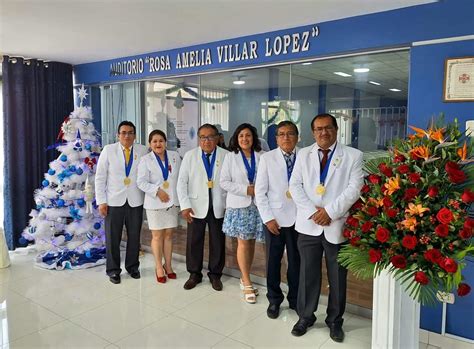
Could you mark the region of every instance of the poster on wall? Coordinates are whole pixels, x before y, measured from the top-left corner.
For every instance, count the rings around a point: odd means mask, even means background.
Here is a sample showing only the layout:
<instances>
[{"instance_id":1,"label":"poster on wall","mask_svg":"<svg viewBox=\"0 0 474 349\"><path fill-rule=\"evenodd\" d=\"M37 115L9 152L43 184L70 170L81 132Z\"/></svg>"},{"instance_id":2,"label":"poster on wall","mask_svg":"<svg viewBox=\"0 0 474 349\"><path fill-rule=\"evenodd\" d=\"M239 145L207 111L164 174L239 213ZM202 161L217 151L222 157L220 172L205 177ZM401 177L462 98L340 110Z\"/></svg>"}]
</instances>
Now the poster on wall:
<instances>
[{"instance_id":1,"label":"poster on wall","mask_svg":"<svg viewBox=\"0 0 474 349\"><path fill-rule=\"evenodd\" d=\"M461 58L450 58L446 59L445 64L444 95L444 102L461 102L474 101L474 57L463 57Z\"/></svg>"},{"instance_id":2,"label":"poster on wall","mask_svg":"<svg viewBox=\"0 0 474 349\"><path fill-rule=\"evenodd\" d=\"M168 147L176 150L183 157L186 152L194 148L198 145L197 139L198 119L197 117L198 113L198 105L197 101L188 101L179 103L180 99L167 99L167 109L168 113L167 118L167 127Z\"/></svg>"}]
</instances>

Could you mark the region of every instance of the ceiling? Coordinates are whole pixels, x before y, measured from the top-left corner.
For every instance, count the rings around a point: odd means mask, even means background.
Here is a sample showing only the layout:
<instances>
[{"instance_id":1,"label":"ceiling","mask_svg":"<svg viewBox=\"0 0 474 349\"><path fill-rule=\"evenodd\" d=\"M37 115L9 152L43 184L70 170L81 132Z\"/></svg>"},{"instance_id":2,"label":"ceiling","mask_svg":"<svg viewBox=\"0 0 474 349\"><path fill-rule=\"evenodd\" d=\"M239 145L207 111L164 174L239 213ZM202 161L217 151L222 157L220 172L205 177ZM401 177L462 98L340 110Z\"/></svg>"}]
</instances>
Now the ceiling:
<instances>
[{"instance_id":1,"label":"ceiling","mask_svg":"<svg viewBox=\"0 0 474 349\"><path fill-rule=\"evenodd\" d=\"M0 53L8 55L59 61L74 64L84 63L187 46L243 36L323 22L331 20L429 3L435 0L244 0L49 0L0 0Z\"/></svg>"}]
</instances>

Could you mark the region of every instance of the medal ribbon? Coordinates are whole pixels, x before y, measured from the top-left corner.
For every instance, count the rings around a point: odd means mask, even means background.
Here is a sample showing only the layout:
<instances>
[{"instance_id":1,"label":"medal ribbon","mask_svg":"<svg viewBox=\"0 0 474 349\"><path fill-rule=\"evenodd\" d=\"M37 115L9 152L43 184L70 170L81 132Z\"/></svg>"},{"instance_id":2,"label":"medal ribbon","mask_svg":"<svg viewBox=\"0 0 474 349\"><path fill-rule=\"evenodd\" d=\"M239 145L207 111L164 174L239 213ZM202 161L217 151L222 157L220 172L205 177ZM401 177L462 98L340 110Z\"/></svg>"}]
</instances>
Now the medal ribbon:
<instances>
[{"instance_id":1,"label":"medal ribbon","mask_svg":"<svg viewBox=\"0 0 474 349\"><path fill-rule=\"evenodd\" d=\"M251 161L250 165L246 157L243 152L244 151L240 151L245 167L247 171L247 175L249 183L252 184L254 183L256 171L256 162L255 153L252 149L251 154Z\"/></svg>"},{"instance_id":2,"label":"medal ribbon","mask_svg":"<svg viewBox=\"0 0 474 349\"><path fill-rule=\"evenodd\" d=\"M202 153L202 158L207 175L209 181L211 181L213 176L213 170L216 159L216 157L217 149L215 149L211 157L211 160L209 164L208 158L207 160L204 150Z\"/></svg>"},{"instance_id":3,"label":"medal ribbon","mask_svg":"<svg viewBox=\"0 0 474 349\"><path fill-rule=\"evenodd\" d=\"M125 167L125 171L126 177L129 177L131 170L133 162L133 146L130 151L130 158L128 162L128 163L125 155L125 151L124 150Z\"/></svg>"},{"instance_id":4,"label":"medal ribbon","mask_svg":"<svg viewBox=\"0 0 474 349\"><path fill-rule=\"evenodd\" d=\"M336 145L330 155L323 169L321 169L320 174L320 184L324 185L329 169L331 161L336 149ZM318 151L319 153L319 150Z\"/></svg>"},{"instance_id":5,"label":"medal ribbon","mask_svg":"<svg viewBox=\"0 0 474 349\"><path fill-rule=\"evenodd\" d=\"M158 155L155 154L155 156L161 169L163 176L164 181L168 181L167 180L169 176L169 162L167 152L165 149L165 161L164 165L163 163Z\"/></svg>"},{"instance_id":6,"label":"medal ribbon","mask_svg":"<svg viewBox=\"0 0 474 349\"><path fill-rule=\"evenodd\" d=\"M290 166L288 165L288 161L286 161L286 155L284 155L286 164L287 166L287 174L288 182L289 182L291 178L292 172L293 171L296 160L296 154L295 152L293 161L292 161ZM291 159L291 152L290 154L290 161Z\"/></svg>"}]
</instances>

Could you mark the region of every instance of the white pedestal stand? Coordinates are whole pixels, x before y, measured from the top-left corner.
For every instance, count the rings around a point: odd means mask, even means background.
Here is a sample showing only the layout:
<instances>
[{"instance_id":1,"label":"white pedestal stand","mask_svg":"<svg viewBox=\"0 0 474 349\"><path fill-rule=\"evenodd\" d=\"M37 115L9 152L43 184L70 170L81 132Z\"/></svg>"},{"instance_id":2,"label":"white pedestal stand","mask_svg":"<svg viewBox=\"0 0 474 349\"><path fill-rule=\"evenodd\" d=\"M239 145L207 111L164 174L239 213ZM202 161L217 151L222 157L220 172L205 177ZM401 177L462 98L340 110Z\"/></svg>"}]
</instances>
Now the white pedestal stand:
<instances>
[{"instance_id":1,"label":"white pedestal stand","mask_svg":"<svg viewBox=\"0 0 474 349\"><path fill-rule=\"evenodd\" d=\"M4 232L2 228L0 228L0 268L5 268L9 266L10 262L8 250L6 243L6 238L5 240Z\"/></svg>"},{"instance_id":2,"label":"white pedestal stand","mask_svg":"<svg viewBox=\"0 0 474 349\"><path fill-rule=\"evenodd\" d=\"M419 349L419 335L420 305L409 297L402 286L386 272L384 271L374 280L373 301L372 338L372 349Z\"/></svg>"}]
</instances>

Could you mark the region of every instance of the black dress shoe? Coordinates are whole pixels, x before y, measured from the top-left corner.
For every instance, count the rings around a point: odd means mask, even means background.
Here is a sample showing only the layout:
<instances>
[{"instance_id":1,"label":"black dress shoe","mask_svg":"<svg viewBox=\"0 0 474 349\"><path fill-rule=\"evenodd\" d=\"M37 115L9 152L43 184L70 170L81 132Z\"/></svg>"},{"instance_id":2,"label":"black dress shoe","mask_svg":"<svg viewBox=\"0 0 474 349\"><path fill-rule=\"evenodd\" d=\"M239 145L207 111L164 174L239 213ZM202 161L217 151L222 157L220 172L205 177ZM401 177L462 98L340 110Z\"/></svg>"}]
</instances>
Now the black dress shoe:
<instances>
[{"instance_id":1,"label":"black dress shoe","mask_svg":"<svg viewBox=\"0 0 474 349\"><path fill-rule=\"evenodd\" d=\"M330 338L336 342L343 342L344 338L344 331L342 330L342 326L338 325L331 325L329 326L330 332Z\"/></svg>"},{"instance_id":2,"label":"black dress shoe","mask_svg":"<svg viewBox=\"0 0 474 349\"><path fill-rule=\"evenodd\" d=\"M140 271L136 270L138 271L131 272L130 275L133 279L140 279L141 277Z\"/></svg>"},{"instance_id":3,"label":"black dress shoe","mask_svg":"<svg viewBox=\"0 0 474 349\"><path fill-rule=\"evenodd\" d=\"M278 318L280 309L280 305L278 304L270 304L267 309L267 315L269 318L274 319Z\"/></svg>"},{"instance_id":4,"label":"black dress shoe","mask_svg":"<svg viewBox=\"0 0 474 349\"><path fill-rule=\"evenodd\" d=\"M110 277L109 275L109 280L114 284L119 284L121 283L121 279L120 275L111 275Z\"/></svg>"},{"instance_id":5,"label":"black dress shoe","mask_svg":"<svg viewBox=\"0 0 474 349\"><path fill-rule=\"evenodd\" d=\"M299 319L297 323L294 326L291 332L291 334L298 337L304 335L307 331L308 328L314 325L314 321L310 321L303 319Z\"/></svg>"},{"instance_id":6,"label":"black dress shoe","mask_svg":"<svg viewBox=\"0 0 474 349\"><path fill-rule=\"evenodd\" d=\"M183 287L187 290L193 289L198 284L202 282L202 280L201 279L197 279L192 277L190 277L185 283Z\"/></svg>"},{"instance_id":7,"label":"black dress shoe","mask_svg":"<svg viewBox=\"0 0 474 349\"><path fill-rule=\"evenodd\" d=\"M223 285L220 279L210 279L211 284L213 289L217 291L222 291L223 287Z\"/></svg>"}]
</instances>

